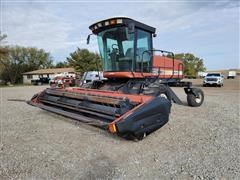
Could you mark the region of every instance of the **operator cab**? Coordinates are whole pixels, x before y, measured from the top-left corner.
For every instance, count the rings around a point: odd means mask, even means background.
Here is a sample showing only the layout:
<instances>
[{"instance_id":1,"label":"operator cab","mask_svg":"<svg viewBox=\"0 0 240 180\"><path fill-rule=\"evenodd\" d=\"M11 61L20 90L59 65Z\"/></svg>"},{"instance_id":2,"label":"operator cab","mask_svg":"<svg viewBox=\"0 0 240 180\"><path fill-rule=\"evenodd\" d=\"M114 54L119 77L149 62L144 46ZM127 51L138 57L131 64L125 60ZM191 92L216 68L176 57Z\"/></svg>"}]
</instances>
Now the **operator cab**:
<instances>
[{"instance_id":1,"label":"operator cab","mask_svg":"<svg viewBox=\"0 0 240 180\"><path fill-rule=\"evenodd\" d=\"M119 17L117 18L113 18L101 21L94 24L89 27L92 30L93 34L97 35L99 49L101 57L103 61L103 66L104 72L108 73L121 72L124 74L124 72L132 72L150 73L152 65L152 56L145 51L153 49L152 38L155 34L155 28L149 26L129 18L123 17Z\"/></svg>"}]
</instances>

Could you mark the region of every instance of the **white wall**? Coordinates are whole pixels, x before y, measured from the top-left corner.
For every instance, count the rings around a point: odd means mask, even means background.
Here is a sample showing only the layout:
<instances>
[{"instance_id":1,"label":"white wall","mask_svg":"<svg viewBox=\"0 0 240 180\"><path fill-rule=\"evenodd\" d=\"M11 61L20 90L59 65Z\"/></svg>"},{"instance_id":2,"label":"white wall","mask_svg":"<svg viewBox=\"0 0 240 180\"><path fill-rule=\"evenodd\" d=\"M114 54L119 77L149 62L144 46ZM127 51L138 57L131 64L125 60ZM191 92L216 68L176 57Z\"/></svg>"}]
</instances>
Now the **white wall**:
<instances>
[{"instance_id":1,"label":"white wall","mask_svg":"<svg viewBox=\"0 0 240 180\"><path fill-rule=\"evenodd\" d=\"M49 78L52 79L55 77L55 74L49 74Z\"/></svg>"},{"instance_id":2,"label":"white wall","mask_svg":"<svg viewBox=\"0 0 240 180\"><path fill-rule=\"evenodd\" d=\"M30 79L27 78L27 75L23 75L23 83L26 84L31 84L31 80L38 79L39 79L39 75L32 75L32 78Z\"/></svg>"}]
</instances>

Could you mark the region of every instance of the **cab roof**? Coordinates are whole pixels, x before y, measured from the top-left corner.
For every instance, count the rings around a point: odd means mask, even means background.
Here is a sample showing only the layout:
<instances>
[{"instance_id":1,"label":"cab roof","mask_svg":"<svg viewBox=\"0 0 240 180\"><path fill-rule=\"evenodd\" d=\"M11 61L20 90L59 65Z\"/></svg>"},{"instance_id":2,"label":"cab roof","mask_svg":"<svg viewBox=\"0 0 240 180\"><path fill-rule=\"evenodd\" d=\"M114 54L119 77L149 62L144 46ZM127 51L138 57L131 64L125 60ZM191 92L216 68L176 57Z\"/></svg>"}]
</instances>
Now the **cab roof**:
<instances>
[{"instance_id":1,"label":"cab roof","mask_svg":"<svg viewBox=\"0 0 240 180\"><path fill-rule=\"evenodd\" d=\"M89 26L89 29L94 33L92 34L97 34L102 31L114 27L127 26L125 27L133 26L149 32L153 34L157 31L156 30L154 27L152 27L140 22L127 17L113 17L95 23Z\"/></svg>"}]
</instances>

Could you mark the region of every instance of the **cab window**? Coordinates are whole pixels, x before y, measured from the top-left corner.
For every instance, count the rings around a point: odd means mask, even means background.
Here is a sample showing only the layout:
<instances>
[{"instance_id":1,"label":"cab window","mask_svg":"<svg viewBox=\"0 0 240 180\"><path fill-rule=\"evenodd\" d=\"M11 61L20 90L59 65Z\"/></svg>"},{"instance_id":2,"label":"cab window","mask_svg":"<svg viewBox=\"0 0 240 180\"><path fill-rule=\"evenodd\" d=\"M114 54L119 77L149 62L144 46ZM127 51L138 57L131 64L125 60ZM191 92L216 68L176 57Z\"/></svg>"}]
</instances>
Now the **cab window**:
<instances>
[{"instance_id":1,"label":"cab window","mask_svg":"<svg viewBox=\"0 0 240 180\"><path fill-rule=\"evenodd\" d=\"M137 39L136 56L136 71L138 71L149 72L150 70L151 59L151 55L147 52L146 51L151 49L151 33L138 29L137 30Z\"/></svg>"}]
</instances>

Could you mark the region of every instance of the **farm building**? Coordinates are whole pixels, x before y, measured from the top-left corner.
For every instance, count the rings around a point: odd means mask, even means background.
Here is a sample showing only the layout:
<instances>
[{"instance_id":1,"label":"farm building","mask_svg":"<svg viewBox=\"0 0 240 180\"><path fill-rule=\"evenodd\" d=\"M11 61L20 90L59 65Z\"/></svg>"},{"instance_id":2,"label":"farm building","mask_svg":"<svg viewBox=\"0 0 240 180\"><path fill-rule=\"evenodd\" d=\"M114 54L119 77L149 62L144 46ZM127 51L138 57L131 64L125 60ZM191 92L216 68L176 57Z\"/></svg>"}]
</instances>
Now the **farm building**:
<instances>
[{"instance_id":1,"label":"farm building","mask_svg":"<svg viewBox=\"0 0 240 180\"><path fill-rule=\"evenodd\" d=\"M75 73L75 72L74 68L54 68L50 69L41 69L37 70L24 73L23 74L23 83L26 84L31 84L32 79L33 80L36 80L43 77L47 77L51 79L53 78L58 74L67 73L72 74L70 73Z\"/></svg>"}]
</instances>

